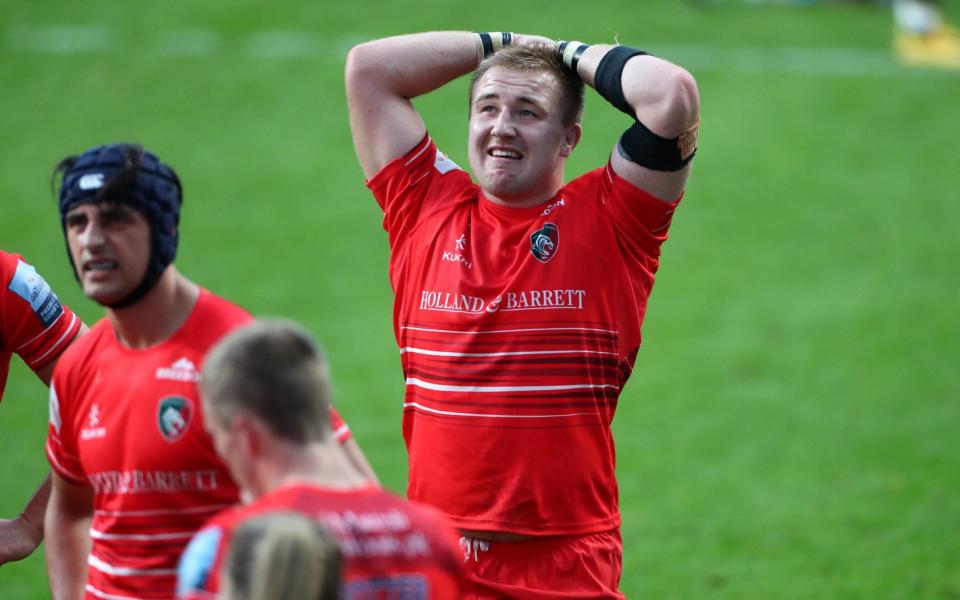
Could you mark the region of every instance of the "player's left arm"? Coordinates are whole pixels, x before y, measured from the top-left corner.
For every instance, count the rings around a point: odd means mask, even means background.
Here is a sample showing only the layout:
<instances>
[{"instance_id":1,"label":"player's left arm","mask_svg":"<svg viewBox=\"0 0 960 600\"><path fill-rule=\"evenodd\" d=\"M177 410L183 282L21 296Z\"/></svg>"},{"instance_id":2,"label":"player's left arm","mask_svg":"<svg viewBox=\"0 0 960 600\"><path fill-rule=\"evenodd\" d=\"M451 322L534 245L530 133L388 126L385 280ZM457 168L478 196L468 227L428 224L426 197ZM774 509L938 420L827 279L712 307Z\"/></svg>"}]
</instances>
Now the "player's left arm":
<instances>
[{"instance_id":1,"label":"player's left arm","mask_svg":"<svg viewBox=\"0 0 960 600\"><path fill-rule=\"evenodd\" d=\"M574 60L580 42L569 42L563 48L562 55L567 66L575 69L582 80L595 89L618 109L631 117L631 122L612 152L611 163L614 172L637 187L666 202L673 202L680 196L691 171L691 160L696 149L700 115L700 101L697 85L691 74L684 69L665 60L624 46L598 45L586 46Z\"/></svg>"},{"instance_id":2,"label":"player's left arm","mask_svg":"<svg viewBox=\"0 0 960 600\"><path fill-rule=\"evenodd\" d=\"M27 557L32 553L43 539L43 529L44 515L50 493L50 478L49 473L28 502L19 516L13 519L0 519L0 565L9 562L17 561Z\"/></svg>"},{"instance_id":3,"label":"player's left arm","mask_svg":"<svg viewBox=\"0 0 960 600\"><path fill-rule=\"evenodd\" d=\"M0 565L26 558L37 548L43 539L45 511L50 494L51 482L48 474L17 517L10 519L0 519ZM66 346L61 347L54 358L34 371L37 376L44 384L49 385L55 365ZM81 322L77 332L67 345L87 331L86 325Z\"/></svg>"}]
</instances>

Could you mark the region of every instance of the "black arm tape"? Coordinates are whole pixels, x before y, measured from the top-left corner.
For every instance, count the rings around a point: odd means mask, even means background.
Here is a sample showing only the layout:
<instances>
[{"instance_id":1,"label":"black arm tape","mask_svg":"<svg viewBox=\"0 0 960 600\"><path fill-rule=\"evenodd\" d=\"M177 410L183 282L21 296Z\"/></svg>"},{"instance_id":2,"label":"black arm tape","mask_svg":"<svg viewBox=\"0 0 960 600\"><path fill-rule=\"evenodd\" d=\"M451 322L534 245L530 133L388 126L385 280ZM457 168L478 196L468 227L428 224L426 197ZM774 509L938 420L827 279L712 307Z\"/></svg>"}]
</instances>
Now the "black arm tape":
<instances>
[{"instance_id":1,"label":"black arm tape","mask_svg":"<svg viewBox=\"0 0 960 600\"><path fill-rule=\"evenodd\" d=\"M479 33L480 38L483 48L484 55L485 57L489 56L494 53L494 47L492 39L489 33Z\"/></svg>"},{"instance_id":2,"label":"black arm tape","mask_svg":"<svg viewBox=\"0 0 960 600\"><path fill-rule=\"evenodd\" d=\"M630 58L640 55L647 55L647 52L623 46L615 46L606 53L601 60L595 72L595 89L608 101L619 110L635 118L634 110L627 102L624 96L622 86L622 73L626 63Z\"/></svg>"},{"instance_id":3,"label":"black arm tape","mask_svg":"<svg viewBox=\"0 0 960 600\"><path fill-rule=\"evenodd\" d=\"M680 170L690 162L696 153L696 148L683 147L687 144L694 145L696 141L695 132L692 138L685 136L669 139L661 137L651 131L638 120L632 126L625 131L618 142L617 149L619 153L623 158L647 168L658 171L667 171L672 172Z\"/></svg>"}]
</instances>

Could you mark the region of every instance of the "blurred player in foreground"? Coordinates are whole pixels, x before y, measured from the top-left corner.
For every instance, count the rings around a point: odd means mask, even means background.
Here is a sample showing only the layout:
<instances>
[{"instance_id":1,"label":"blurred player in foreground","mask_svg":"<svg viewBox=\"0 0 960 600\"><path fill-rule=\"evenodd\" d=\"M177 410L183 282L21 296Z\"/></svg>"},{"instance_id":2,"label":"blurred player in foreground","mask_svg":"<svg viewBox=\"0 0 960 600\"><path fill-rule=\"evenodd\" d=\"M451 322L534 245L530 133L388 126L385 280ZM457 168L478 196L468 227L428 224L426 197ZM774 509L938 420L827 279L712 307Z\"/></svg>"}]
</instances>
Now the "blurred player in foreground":
<instances>
[{"instance_id":1,"label":"blurred player in foreground","mask_svg":"<svg viewBox=\"0 0 960 600\"><path fill-rule=\"evenodd\" d=\"M540 37L502 33L430 32L377 40L354 47L347 58L346 87L355 148L367 183L382 208L391 251L390 276L395 295L394 325L406 381L403 430L409 453L409 498L436 506L459 526L476 597L547 598L618 598L622 548L611 424L619 395L632 370L640 342L640 328L667 232L691 169L699 123L699 97L694 80L683 68L626 46L559 43ZM467 154L477 183L436 147L411 101L471 71ZM580 140L584 82L627 115L628 126L608 157L595 157L601 167L564 184L564 164Z\"/></svg>"},{"instance_id":2,"label":"blurred player in foreground","mask_svg":"<svg viewBox=\"0 0 960 600\"><path fill-rule=\"evenodd\" d=\"M414 506L370 483L350 462L345 460L329 434L328 408L332 394L328 362L305 330L289 322L259 321L227 336L206 358L201 385L206 427L237 482L254 501L216 516L194 537L180 561L178 595L183 598L213 598L220 587L221 566L237 527L249 518L272 511L294 511L317 520L337 538L344 558L343 599L406 598L411 600L459 598L463 576L455 533L449 524L431 509Z\"/></svg>"},{"instance_id":3,"label":"blurred player in foreground","mask_svg":"<svg viewBox=\"0 0 960 600\"><path fill-rule=\"evenodd\" d=\"M247 520L238 527L230 544L223 570L223 598L230 600L339 600L342 574L342 556L336 539L315 521L297 513L274 512Z\"/></svg>"},{"instance_id":4,"label":"blurred player in foreground","mask_svg":"<svg viewBox=\"0 0 960 600\"><path fill-rule=\"evenodd\" d=\"M2 397L8 375L9 363L13 353L18 354L44 384L48 385L55 365L61 354L86 328L79 318L67 307L62 305L49 285L33 266L25 262L20 256L0 250L0 343L0 399ZM39 545L43 538L43 522L45 509L50 490L49 476L35 492L19 516L13 519L0 519L0 565L25 558Z\"/></svg>"},{"instance_id":5,"label":"blurred player in foreground","mask_svg":"<svg viewBox=\"0 0 960 600\"><path fill-rule=\"evenodd\" d=\"M247 312L186 279L172 264L177 250L182 191L178 175L154 155L133 144L99 146L61 162L60 213L71 262L85 295L105 307L107 315L63 355L52 377L47 454L53 469L53 485L46 516L48 574L53 598L171 598L175 592L177 560L190 537L208 517L238 501L238 488L217 455L203 425L198 402L199 367L208 349L228 331L251 320Z\"/></svg>"}]
</instances>

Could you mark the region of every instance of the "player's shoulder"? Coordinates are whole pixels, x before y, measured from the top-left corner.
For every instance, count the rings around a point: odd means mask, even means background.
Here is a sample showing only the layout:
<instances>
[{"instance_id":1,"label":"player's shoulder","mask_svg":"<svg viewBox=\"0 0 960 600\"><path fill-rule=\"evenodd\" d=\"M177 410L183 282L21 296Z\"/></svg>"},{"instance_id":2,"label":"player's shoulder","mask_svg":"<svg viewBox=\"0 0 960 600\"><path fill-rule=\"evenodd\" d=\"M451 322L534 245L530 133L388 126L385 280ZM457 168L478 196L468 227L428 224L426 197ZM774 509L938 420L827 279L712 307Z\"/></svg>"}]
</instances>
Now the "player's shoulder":
<instances>
[{"instance_id":1,"label":"player's shoulder","mask_svg":"<svg viewBox=\"0 0 960 600\"><path fill-rule=\"evenodd\" d=\"M102 318L91 326L85 334L75 338L74 342L66 348L60 357L56 368L58 372L68 372L79 367L89 364L90 359L98 355L106 345L114 343L116 339L112 325L107 318Z\"/></svg>"},{"instance_id":2,"label":"player's shoulder","mask_svg":"<svg viewBox=\"0 0 960 600\"><path fill-rule=\"evenodd\" d=\"M252 321L252 317L248 311L238 305L215 294L201 287L200 295L193 312L186 326L193 333L199 333L204 338L210 338L210 341L214 341L223 335L236 328Z\"/></svg>"}]
</instances>

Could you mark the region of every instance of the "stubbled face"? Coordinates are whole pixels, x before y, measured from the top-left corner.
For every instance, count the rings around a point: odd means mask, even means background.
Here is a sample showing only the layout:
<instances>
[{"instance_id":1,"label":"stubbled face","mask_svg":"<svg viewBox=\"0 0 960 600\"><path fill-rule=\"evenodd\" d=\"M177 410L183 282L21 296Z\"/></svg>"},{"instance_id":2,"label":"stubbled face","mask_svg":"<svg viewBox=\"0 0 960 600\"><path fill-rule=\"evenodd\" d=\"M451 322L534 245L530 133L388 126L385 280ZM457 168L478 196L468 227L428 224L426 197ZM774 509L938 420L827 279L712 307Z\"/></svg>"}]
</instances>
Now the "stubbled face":
<instances>
[{"instance_id":1,"label":"stubbled face","mask_svg":"<svg viewBox=\"0 0 960 600\"><path fill-rule=\"evenodd\" d=\"M103 305L111 304L125 298L139 285L146 273L151 251L151 231L146 219L140 212L122 204L102 203L80 205L69 211L66 217L66 232L68 245L84 294L89 298Z\"/></svg>"},{"instance_id":2,"label":"stubbled face","mask_svg":"<svg viewBox=\"0 0 960 600\"><path fill-rule=\"evenodd\" d=\"M471 107L469 126L469 158L471 167L485 195L495 202L516 207L533 206L549 200L562 185L564 161L579 140L581 130L579 124L563 126L560 85L550 73L526 73L501 67L493 67L476 82Z\"/></svg>"}]
</instances>

